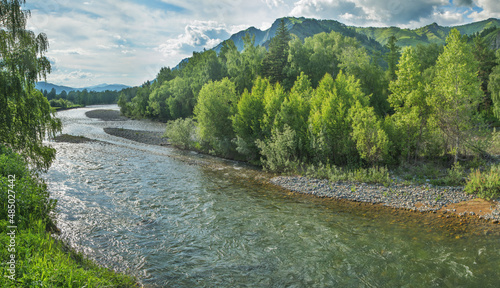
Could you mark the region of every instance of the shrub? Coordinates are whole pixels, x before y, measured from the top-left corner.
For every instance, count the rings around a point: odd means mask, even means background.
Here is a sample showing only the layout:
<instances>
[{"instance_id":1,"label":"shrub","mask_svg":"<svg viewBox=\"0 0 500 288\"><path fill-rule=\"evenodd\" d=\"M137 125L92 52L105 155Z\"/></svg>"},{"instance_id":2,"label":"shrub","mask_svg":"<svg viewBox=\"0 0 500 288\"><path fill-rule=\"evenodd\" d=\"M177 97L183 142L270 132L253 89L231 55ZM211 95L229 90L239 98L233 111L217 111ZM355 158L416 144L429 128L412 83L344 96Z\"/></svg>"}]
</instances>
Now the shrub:
<instances>
[{"instance_id":1,"label":"shrub","mask_svg":"<svg viewBox=\"0 0 500 288\"><path fill-rule=\"evenodd\" d=\"M495 165L490 168L489 172L481 172L480 170L476 170L471 173L465 187L465 191L470 194L475 194L479 197L489 200L500 196L500 165Z\"/></svg>"},{"instance_id":2,"label":"shrub","mask_svg":"<svg viewBox=\"0 0 500 288\"><path fill-rule=\"evenodd\" d=\"M0 169L2 169L0 177L0 219L8 219L8 212L9 190L15 191L16 221L17 227L29 227L31 222L35 220L41 220L49 227L53 225L52 212L55 210L56 200L49 198L49 193L44 182L40 179L28 172L26 165L17 154L6 155L0 155ZM9 175L15 176L15 181L9 182ZM12 169L4 169L9 166ZM14 186L10 187L12 183Z\"/></svg>"},{"instance_id":3,"label":"shrub","mask_svg":"<svg viewBox=\"0 0 500 288\"><path fill-rule=\"evenodd\" d=\"M190 117L185 119L178 119L174 121L169 121L166 126L166 130L163 137L167 137L172 145L184 149L189 149L194 147L195 129L196 128L195 123Z\"/></svg>"},{"instance_id":4,"label":"shrub","mask_svg":"<svg viewBox=\"0 0 500 288\"><path fill-rule=\"evenodd\" d=\"M295 171L298 165L298 162L296 158L296 133L286 124L282 133L278 129L273 129L271 139L265 142L259 139L256 142L257 146L260 150L261 155L264 156L261 160L265 169L274 172L290 172Z\"/></svg>"},{"instance_id":5,"label":"shrub","mask_svg":"<svg viewBox=\"0 0 500 288\"><path fill-rule=\"evenodd\" d=\"M464 184L465 180L465 174L466 176L464 169L458 161L457 163L453 165L450 169L447 170L447 175L438 179L434 179L430 182L435 185L448 186L460 186Z\"/></svg>"}]
</instances>

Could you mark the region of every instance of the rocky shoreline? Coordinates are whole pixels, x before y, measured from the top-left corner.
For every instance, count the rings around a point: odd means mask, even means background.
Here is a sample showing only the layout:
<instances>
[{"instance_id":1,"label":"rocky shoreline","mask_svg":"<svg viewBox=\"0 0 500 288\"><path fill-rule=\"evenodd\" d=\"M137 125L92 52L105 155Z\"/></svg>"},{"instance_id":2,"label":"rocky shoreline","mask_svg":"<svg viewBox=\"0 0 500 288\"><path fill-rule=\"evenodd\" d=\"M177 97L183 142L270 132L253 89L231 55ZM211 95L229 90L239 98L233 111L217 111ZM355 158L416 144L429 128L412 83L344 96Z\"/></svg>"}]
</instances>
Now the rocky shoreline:
<instances>
[{"instance_id":1,"label":"rocky shoreline","mask_svg":"<svg viewBox=\"0 0 500 288\"><path fill-rule=\"evenodd\" d=\"M392 184L388 187L378 184L353 183L341 182L333 182L299 176L278 176L269 180L271 184L296 193L307 194L322 198L328 198L381 205L393 208L411 210L409 211L446 214L445 218L453 215L459 217L476 217L496 223L500 223L500 198L493 201L487 201L465 193L462 187L438 187L430 185L414 185ZM104 131L109 134L145 144L165 146L169 145L167 139L162 137L162 133L158 132L142 131L117 128L105 128ZM119 111L109 110L95 110L87 112L87 116L103 120L128 118L119 115Z\"/></svg>"},{"instance_id":2,"label":"rocky shoreline","mask_svg":"<svg viewBox=\"0 0 500 288\"><path fill-rule=\"evenodd\" d=\"M88 118L92 118L97 119L104 121L126 121L130 119L126 117L121 115L120 111L114 110L102 109L98 109L96 110L92 110L85 113L85 114Z\"/></svg>"},{"instance_id":3,"label":"rocky shoreline","mask_svg":"<svg viewBox=\"0 0 500 288\"><path fill-rule=\"evenodd\" d=\"M378 185L359 183L331 182L327 180L314 179L298 176L279 176L271 179L270 182L275 185L297 193L308 194L324 198L329 198L383 205L388 207L412 210L418 212L428 212L448 214L454 214L458 216L476 216L497 223L500 221L500 205L498 199L495 201L486 201L475 197L464 192L462 187L434 187L430 185L417 186L413 185L393 184L388 187L382 185Z\"/></svg>"},{"instance_id":4,"label":"rocky shoreline","mask_svg":"<svg viewBox=\"0 0 500 288\"><path fill-rule=\"evenodd\" d=\"M162 137L163 133L159 132L155 132L140 130L135 130L120 128L104 128L104 132L111 135L123 138L137 142L145 144L152 145L166 146L170 145L167 139Z\"/></svg>"}]
</instances>

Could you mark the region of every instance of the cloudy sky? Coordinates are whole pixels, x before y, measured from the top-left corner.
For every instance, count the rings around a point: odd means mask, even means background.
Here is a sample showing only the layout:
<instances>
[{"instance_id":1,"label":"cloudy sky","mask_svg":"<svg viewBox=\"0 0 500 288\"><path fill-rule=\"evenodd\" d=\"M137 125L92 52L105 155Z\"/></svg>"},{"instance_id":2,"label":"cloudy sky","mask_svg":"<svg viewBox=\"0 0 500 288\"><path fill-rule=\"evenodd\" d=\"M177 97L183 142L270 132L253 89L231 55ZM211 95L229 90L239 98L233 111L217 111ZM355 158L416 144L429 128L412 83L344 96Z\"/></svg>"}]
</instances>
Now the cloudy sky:
<instances>
[{"instance_id":1,"label":"cloudy sky","mask_svg":"<svg viewBox=\"0 0 500 288\"><path fill-rule=\"evenodd\" d=\"M85 87L103 83L135 86L154 78L161 67L167 66L174 67L184 58L191 56L193 52L211 48L232 34L252 26L262 29L268 29L275 19L286 16L300 16L322 19L333 19L349 25L364 26L394 26L413 28L424 26L434 22L444 26L463 24L490 18L500 18L500 7L497 0L295 0L209 0L205 1L187 0L45 0L28 0L26 7L32 14L28 28L38 33L47 33L50 43L48 55L54 70L47 80L55 84L76 87Z\"/></svg>"}]
</instances>

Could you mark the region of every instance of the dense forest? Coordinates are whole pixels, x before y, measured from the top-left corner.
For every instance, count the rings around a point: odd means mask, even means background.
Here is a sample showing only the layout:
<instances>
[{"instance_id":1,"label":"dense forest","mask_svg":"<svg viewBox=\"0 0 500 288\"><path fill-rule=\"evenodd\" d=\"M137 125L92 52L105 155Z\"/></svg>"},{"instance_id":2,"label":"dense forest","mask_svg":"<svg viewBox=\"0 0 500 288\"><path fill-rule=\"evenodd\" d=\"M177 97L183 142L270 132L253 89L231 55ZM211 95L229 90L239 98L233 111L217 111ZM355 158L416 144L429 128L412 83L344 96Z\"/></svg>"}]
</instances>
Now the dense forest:
<instances>
[{"instance_id":1,"label":"dense forest","mask_svg":"<svg viewBox=\"0 0 500 288\"><path fill-rule=\"evenodd\" d=\"M90 105L115 104L117 103L120 93L135 95L137 87L133 88L127 88L120 91L112 91L108 90L100 92L93 91L89 91L86 89L74 91L70 91L69 93L64 90L61 93L57 94L55 87L49 91L45 90L41 90L42 94L46 97L52 107L64 109L74 107L80 107Z\"/></svg>"},{"instance_id":2,"label":"dense forest","mask_svg":"<svg viewBox=\"0 0 500 288\"><path fill-rule=\"evenodd\" d=\"M162 68L154 83L146 83L134 94L121 94L118 103L124 115L136 118L148 118L161 121L178 120L170 122L166 133L175 144L188 148L194 148L225 157L250 161L274 171L289 171L304 163L319 165L361 166L395 164L440 157L456 163L461 159L473 155L485 156L492 125L497 125L500 114L500 52L492 51L480 33L472 36L463 35L456 29L451 30L444 45L434 44L398 47L396 37L390 37L384 49L385 53L371 53L354 38L346 37L336 32L320 33L302 40L289 32L282 19L276 35L271 41L268 49L254 45L254 38L247 34L244 38L244 49L240 53L231 40L225 41L217 54L213 49L195 54L176 69Z\"/></svg>"}]
</instances>

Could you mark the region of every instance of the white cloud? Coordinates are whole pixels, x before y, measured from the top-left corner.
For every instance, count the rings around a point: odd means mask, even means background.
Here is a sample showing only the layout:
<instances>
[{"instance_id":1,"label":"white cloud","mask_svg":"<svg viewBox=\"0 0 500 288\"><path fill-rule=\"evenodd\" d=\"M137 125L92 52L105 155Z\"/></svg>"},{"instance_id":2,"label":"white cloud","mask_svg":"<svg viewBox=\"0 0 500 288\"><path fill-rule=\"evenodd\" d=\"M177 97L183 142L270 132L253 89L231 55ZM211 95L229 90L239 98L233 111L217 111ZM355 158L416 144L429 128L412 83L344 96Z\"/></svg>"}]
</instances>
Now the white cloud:
<instances>
[{"instance_id":1,"label":"white cloud","mask_svg":"<svg viewBox=\"0 0 500 288\"><path fill-rule=\"evenodd\" d=\"M480 20L490 17L500 17L500 7L497 0L455 0L451 5L449 0L423 0L419 1L391 0L265 0L258 1L238 0L152 0L148 1L130 0L87 0L83 1L71 0L29 0L26 7L32 10L29 28L37 33L44 32L49 36L50 47L47 56L53 60L55 69L48 80L60 84L81 86L82 81L94 81L91 85L99 84L103 82L133 85L141 85L145 80L153 79L162 66L175 66L184 58L190 56L192 52L211 48L235 33L252 26L263 30L269 28L276 19L285 16L301 16L337 20L347 24L363 26L384 26L391 25L411 27L422 26L434 22L444 25L461 24L471 19ZM463 11L469 7L471 1L484 10L480 12L468 12L470 16L464 15ZM73 72L91 73L94 77L74 77Z\"/></svg>"},{"instance_id":2,"label":"white cloud","mask_svg":"<svg viewBox=\"0 0 500 288\"><path fill-rule=\"evenodd\" d=\"M168 39L156 48L156 50L162 53L165 58L171 58L176 56L185 58L191 54L193 50L211 49L231 35L227 30L228 30L225 24L221 24L215 21L194 21L185 27L184 33L173 39Z\"/></svg>"},{"instance_id":3,"label":"white cloud","mask_svg":"<svg viewBox=\"0 0 500 288\"><path fill-rule=\"evenodd\" d=\"M271 9L274 7L277 7L284 4L283 0L260 0L264 3Z\"/></svg>"},{"instance_id":4,"label":"white cloud","mask_svg":"<svg viewBox=\"0 0 500 288\"><path fill-rule=\"evenodd\" d=\"M342 1L336 0L300 0L295 3L290 14L294 16L302 16L326 19L333 19L345 22L347 24L367 26L380 26L403 25L413 22L418 22L423 19L427 19L433 16L438 7L449 4L446 0L425 0L417 1L395 0L382 1L378 0L346 0Z\"/></svg>"},{"instance_id":5,"label":"white cloud","mask_svg":"<svg viewBox=\"0 0 500 288\"><path fill-rule=\"evenodd\" d=\"M475 0L475 2L478 7L484 9L480 12L476 11L470 14L470 18L476 21L479 21L484 20L490 18L500 18L500 5L497 0Z\"/></svg>"}]
</instances>

